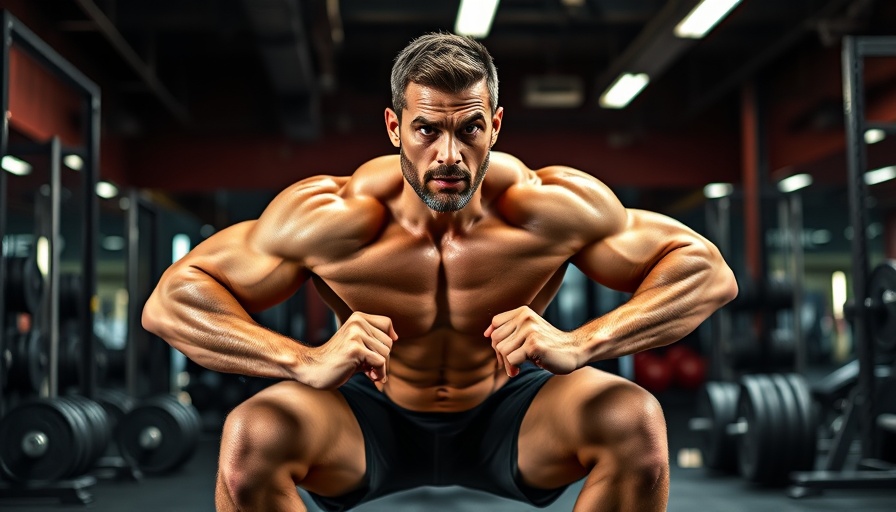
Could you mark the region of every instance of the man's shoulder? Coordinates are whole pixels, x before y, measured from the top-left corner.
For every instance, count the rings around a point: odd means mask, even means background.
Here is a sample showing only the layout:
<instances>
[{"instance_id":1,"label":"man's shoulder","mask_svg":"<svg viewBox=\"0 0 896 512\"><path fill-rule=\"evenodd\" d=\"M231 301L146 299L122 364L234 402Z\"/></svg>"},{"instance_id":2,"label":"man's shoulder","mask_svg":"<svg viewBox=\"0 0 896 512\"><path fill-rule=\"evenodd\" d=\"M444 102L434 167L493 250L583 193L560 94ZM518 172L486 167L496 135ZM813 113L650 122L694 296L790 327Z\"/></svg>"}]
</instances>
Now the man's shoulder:
<instances>
[{"instance_id":1,"label":"man's shoulder","mask_svg":"<svg viewBox=\"0 0 896 512\"><path fill-rule=\"evenodd\" d=\"M558 236L565 236L578 231L591 231L596 226L621 213L623 207L611 190L595 176L574 168L562 165L551 165L532 170L510 155L501 155L500 164L503 172L514 177L499 196L498 207L507 220L514 224L537 227Z\"/></svg>"}]
</instances>

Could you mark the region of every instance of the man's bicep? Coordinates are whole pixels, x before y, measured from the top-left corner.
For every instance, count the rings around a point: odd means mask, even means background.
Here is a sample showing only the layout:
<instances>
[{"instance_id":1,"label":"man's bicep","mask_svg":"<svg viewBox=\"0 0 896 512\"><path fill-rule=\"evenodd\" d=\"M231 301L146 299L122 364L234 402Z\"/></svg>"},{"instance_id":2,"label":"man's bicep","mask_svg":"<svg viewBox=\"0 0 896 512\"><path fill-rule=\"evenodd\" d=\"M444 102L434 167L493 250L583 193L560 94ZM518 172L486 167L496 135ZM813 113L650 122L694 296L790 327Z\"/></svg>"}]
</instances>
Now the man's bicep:
<instances>
[{"instance_id":1,"label":"man's bicep","mask_svg":"<svg viewBox=\"0 0 896 512\"><path fill-rule=\"evenodd\" d=\"M265 309L285 300L296 291L308 277L308 273L298 259L285 257L283 247L276 241L257 231L264 228L258 225L258 221L248 221L229 227L214 235L200 244L177 264L184 271L193 273L199 272L216 281L233 295L247 311L252 312Z\"/></svg>"},{"instance_id":2,"label":"man's bicep","mask_svg":"<svg viewBox=\"0 0 896 512\"><path fill-rule=\"evenodd\" d=\"M673 219L657 213L628 209L623 228L586 246L573 257L572 262L584 273L592 279L612 289L632 293L643 283L647 275L664 256L676 248L688 244L694 233Z\"/></svg>"}]
</instances>

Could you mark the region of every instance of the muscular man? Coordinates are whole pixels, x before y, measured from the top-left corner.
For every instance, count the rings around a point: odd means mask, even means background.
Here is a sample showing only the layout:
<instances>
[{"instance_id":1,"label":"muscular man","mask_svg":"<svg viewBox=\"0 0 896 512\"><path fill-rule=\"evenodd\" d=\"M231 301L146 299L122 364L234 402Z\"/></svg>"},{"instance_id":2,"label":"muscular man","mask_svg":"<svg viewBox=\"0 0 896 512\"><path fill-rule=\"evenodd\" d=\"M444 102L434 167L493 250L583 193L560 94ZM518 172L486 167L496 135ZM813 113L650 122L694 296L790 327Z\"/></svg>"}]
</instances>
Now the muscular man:
<instances>
[{"instance_id":1,"label":"muscular man","mask_svg":"<svg viewBox=\"0 0 896 512\"><path fill-rule=\"evenodd\" d=\"M423 485L462 485L544 507L572 483L585 478L575 511L665 511L669 476L666 430L661 408L651 394L631 382L593 368L589 363L666 345L682 338L737 293L732 273L712 244L681 224L655 213L626 209L604 184L586 173L558 165L533 171L511 155L490 152L503 125L495 67L486 49L473 39L432 33L415 40L397 56L392 74L393 109L385 109L385 129L400 154L372 159L348 177L319 176L303 180L279 194L257 220L234 225L209 238L167 271L145 307L143 324L200 365L219 371L282 379L234 409L224 423L215 500L219 510L306 510L295 487L304 487L324 510L341 510L395 491ZM340 327L327 343L314 348L260 326L248 315L289 298L309 278L340 320ZM603 285L634 294L625 305L572 331L561 331L540 317L560 285L569 262Z\"/></svg>"}]
</instances>

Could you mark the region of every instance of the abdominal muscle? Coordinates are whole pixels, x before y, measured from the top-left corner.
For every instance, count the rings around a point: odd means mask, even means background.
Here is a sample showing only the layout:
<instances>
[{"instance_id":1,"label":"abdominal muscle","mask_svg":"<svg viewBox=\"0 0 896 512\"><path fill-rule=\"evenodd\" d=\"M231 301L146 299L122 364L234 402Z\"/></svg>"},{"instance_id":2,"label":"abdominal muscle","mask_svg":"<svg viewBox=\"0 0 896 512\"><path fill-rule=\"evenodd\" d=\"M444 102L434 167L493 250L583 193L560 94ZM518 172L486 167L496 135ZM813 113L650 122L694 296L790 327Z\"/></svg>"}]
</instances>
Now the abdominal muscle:
<instances>
[{"instance_id":1,"label":"abdominal muscle","mask_svg":"<svg viewBox=\"0 0 896 512\"><path fill-rule=\"evenodd\" d=\"M509 378L497 365L497 359L488 339L481 336L465 335L452 330L440 330L427 335L409 339L401 338L394 343L389 362L387 383L377 383L377 387L398 405L407 409L424 412L453 412L467 410L474 407L506 383Z\"/></svg>"}]
</instances>

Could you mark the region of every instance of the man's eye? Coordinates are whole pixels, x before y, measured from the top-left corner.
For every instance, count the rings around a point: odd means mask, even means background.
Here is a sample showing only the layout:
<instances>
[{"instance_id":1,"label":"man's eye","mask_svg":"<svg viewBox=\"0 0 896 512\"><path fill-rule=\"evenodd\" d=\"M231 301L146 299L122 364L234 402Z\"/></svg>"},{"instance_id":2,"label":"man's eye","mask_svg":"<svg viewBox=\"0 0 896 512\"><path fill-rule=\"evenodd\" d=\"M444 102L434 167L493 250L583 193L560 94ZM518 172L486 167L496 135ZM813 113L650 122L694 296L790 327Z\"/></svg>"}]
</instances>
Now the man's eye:
<instances>
[{"instance_id":1,"label":"man's eye","mask_svg":"<svg viewBox=\"0 0 896 512\"><path fill-rule=\"evenodd\" d=\"M422 126L418 128L419 132L424 135L431 135L434 133L434 129L432 127L428 126Z\"/></svg>"},{"instance_id":2,"label":"man's eye","mask_svg":"<svg viewBox=\"0 0 896 512\"><path fill-rule=\"evenodd\" d=\"M465 127L463 131L465 134L470 135L477 133L480 129L478 126L474 125L470 125L466 127Z\"/></svg>"}]
</instances>

